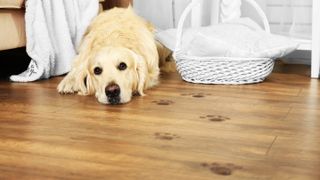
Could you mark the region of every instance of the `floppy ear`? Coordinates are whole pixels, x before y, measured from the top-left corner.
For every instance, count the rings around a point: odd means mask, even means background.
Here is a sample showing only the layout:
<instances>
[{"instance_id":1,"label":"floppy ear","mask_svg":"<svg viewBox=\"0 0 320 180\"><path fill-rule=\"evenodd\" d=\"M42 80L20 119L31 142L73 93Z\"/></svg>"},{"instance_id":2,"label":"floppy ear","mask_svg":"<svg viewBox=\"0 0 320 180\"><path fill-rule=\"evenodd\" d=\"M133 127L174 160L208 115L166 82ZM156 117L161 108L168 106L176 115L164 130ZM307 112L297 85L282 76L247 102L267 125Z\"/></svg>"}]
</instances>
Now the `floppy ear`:
<instances>
[{"instance_id":1,"label":"floppy ear","mask_svg":"<svg viewBox=\"0 0 320 180\"><path fill-rule=\"evenodd\" d=\"M93 78L90 72L89 71L88 69L86 72L86 74L83 80L83 90L82 92L86 93L83 95L91 95L95 93L95 88Z\"/></svg>"},{"instance_id":2,"label":"floppy ear","mask_svg":"<svg viewBox=\"0 0 320 180\"><path fill-rule=\"evenodd\" d=\"M78 93L80 95L91 95L95 93L95 87L92 74L90 71L91 66L90 63L91 56L87 56L88 59L81 64L78 69L79 69L76 75L77 77L76 84L77 82L79 90Z\"/></svg>"},{"instance_id":3,"label":"floppy ear","mask_svg":"<svg viewBox=\"0 0 320 180\"><path fill-rule=\"evenodd\" d=\"M137 92L142 96L144 96L145 95L143 91L144 90L147 79L147 66L142 56L141 56L130 50L136 62L136 68L135 66L137 73L138 79L137 88Z\"/></svg>"},{"instance_id":4,"label":"floppy ear","mask_svg":"<svg viewBox=\"0 0 320 180\"><path fill-rule=\"evenodd\" d=\"M60 83L58 86L58 91L61 93L65 94L72 93L76 93L76 92L80 95L90 95L94 93L93 85L91 76L88 69L88 61L84 60L80 60L81 57L78 55L74 61L74 62L73 66L71 70L64 78Z\"/></svg>"},{"instance_id":5,"label":"floppy ear","mask_svg":"<svg viewBox=\"0 0 320 180\"><path fill-rule=\"evenodd\" d=\"M90 95L94 94L95 91L93 83L92 75L90 72L90 64L93 58L94 51L92 51L91 46L91 44L92 38L88 37L85 37L81 45L81 46L79 57L75 63L78 63L78 70L76 74L77 78L77 82L79 90L78 93L80 95Z\"/></svg>"},{"instance_id":6,"label":"floppy ear","mask_svg":"<svg viewBox=\"0 0 320 180\"><path fill-rule=\"evenodd\" d=\"M82 73L82 75L78 75L77 82L79 88L78 93L80 95L84 95L82 96L89 95L90 95L88 89L89 80L87 79L89 79L87 73Z\"/></svg>"},{"instance_id":7,"label":"floppy ear","mask_svg":"<svg viewBox=\"0 0 320 180\"><path fill-rule=\"evenodd\" d=\"M73 64L71 70L67 75L60 83L57 88L60 93L74 93L76 92L81 95L90 95L93 91L91 87L88 89L88 86L92 80L89 71L88 72L89 63L92 58L92 43L94 40L94 36L90 35L89 31L87 31L78 49L79 54L77 55L73 61Z\"/></svg>"},{"instance_id":8,"label":"floppy ear","mask_svg":"<svg viewBox=\"0 0 320 180\"><path fill-rule=\"evenodd\" d=\"M79 95L90 95L92 94L92 90L90 89L89 91L89 86L91 89L92 80L89 72L88 69L87 63L83 62L78 68L75 74L76 78L75 83L77 87L77 91Z\"/></svg>"}]
</instances>

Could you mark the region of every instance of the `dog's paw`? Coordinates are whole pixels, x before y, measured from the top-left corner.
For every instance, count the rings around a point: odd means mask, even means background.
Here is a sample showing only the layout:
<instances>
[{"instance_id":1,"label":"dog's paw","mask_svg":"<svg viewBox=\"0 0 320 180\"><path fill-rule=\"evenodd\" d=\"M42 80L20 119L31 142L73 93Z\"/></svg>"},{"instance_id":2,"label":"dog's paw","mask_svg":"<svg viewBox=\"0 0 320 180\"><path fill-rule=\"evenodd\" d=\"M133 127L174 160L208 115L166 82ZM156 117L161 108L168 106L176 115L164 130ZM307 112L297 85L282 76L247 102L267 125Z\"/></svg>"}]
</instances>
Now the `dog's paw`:
<instances>
[{"instance_id":1,"label":"dog's paw","mask_svg":"<svg viewBox=\"0 0 320 180\"><path fill-rule=\"evenodd\" d=\"M57 88L58 92L61 94L71 94L75 93L75 92L72 81L71 81L67 79L63 79L59 84Z\"/></svg>"}]
</instances>

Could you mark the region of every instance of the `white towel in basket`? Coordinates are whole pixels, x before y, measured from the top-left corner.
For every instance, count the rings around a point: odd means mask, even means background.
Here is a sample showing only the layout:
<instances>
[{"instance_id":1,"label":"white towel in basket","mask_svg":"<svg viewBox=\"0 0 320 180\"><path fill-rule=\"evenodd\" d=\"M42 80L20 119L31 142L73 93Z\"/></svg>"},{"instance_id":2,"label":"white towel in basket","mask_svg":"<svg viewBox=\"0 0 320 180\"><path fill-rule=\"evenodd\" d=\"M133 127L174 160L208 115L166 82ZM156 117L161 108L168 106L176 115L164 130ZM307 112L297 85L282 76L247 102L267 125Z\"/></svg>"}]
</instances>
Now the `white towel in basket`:
<instances>
[{"instance_id":1,"label":"white towel in basket","mask_svg":"<svg viewBox=\"0 0 320 180\"><path fill-rule=\"evenodd\" d=\"M248 18L242 18L213 26L186 29L183 34L182 43L182 50L185 54L190 56L211 57L221 57L266 58L279 58L293 51L298 47L297 43L285 37L268 33L262 30L255 22ZM166 31L160 32L156 35L157 39L170 49L174 50L176 42L176 29L171 29Z\"/></svg>"}]
</instances>

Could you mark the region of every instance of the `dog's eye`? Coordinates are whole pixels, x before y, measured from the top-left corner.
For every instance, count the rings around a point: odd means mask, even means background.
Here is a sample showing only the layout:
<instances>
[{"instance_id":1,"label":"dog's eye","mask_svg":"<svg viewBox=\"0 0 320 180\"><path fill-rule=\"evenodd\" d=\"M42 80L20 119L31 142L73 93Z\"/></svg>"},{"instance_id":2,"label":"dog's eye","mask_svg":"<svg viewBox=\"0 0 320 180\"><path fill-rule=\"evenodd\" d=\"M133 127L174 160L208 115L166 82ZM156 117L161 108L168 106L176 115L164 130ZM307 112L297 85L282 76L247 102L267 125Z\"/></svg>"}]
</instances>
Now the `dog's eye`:
<instances>
[{"instance_id":1,"label":"dog's eye","mask_svg":"<svg viewBox=\"0 0 320 180\"><path fill-rule=\"evenodd\" d=\"M95 67L94 70L94 74L96 75L100 75L102 72L103 71L102 68L98 67Z\"/></svg>"},{"instance_id":2,"label":"dog's eye","mask_svg":"<svg viewBox=\"0 0 320 180\"><path fill-rule=\"evenodd\" d=\"M125 70L127 67L126 63L122 62L118 65L118 69L121 71Z\"/></svg>"}]
</instances>

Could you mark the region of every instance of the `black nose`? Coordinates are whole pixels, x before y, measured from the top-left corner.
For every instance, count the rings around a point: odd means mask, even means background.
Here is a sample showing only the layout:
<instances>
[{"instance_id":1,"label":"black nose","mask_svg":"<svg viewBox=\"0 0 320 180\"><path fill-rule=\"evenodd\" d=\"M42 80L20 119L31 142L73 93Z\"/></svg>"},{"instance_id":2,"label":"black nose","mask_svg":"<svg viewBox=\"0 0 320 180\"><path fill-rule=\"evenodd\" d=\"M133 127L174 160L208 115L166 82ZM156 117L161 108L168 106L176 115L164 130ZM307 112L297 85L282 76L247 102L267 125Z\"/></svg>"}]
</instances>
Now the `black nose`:
<instances>
[{"instance_id":1,"label":"black nose","mask_svg":"<svg viewBox=\"0 0 320 180\"><path fill-rule=\"evenodd\" d=\"M111 104L118 104L120 101L120 88L117 84L111 83L113 84L109 84L105 89L106 96L107 96L110 103Z\"/></svg>"}]
</instances>

